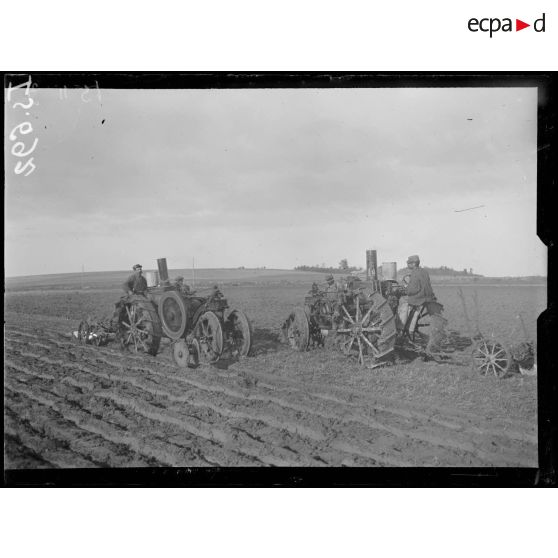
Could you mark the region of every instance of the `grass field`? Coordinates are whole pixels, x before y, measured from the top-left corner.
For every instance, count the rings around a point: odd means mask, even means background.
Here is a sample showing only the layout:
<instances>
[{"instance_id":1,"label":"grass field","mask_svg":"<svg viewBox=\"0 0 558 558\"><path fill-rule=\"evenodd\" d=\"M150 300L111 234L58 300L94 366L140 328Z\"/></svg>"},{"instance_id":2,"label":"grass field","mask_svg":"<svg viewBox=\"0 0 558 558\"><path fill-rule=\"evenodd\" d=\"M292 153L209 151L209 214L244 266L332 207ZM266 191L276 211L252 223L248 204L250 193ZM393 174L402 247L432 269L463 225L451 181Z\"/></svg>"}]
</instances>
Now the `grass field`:
<instances>
[{"instance_id":1,"label":"grass field","mask_svg":"<svg viewBox=\"0 0 558 558\"><path fill-rule=\"evenodd\" d=\"M274 270L198 270L195 277L201 291L218 282L230 304L247 312L255 331L253 355L236 363L183 370L175 368L166 342L157 357L124 354L116 347L76 346L68 336L87 315L110 315L127 272L93 273L20 278L7 281L5 299L6 344L5 369L5 455L7 467L200 466L214 465L397 466L537 466L536 377L513 375L504 379L480 376L471 369L466 351L456 354L453 362L442 364L419 359L373 370L365 369L328 347L299 353L280 343L280 327L293 305L300 303L313 280L322 281L322 274ZM517 315L522 313L529 337L536 341L536 318L546 308L546 286L513 284L509 285L461 285L474 321L473 293L478 297L480 331L510 343L524 337ZM447 284L434 286L454 336L465 338L468 330L456 286ZM180 273L189 278L188 270L175 270L170 277Z\"/></svg>"}]
</instances>

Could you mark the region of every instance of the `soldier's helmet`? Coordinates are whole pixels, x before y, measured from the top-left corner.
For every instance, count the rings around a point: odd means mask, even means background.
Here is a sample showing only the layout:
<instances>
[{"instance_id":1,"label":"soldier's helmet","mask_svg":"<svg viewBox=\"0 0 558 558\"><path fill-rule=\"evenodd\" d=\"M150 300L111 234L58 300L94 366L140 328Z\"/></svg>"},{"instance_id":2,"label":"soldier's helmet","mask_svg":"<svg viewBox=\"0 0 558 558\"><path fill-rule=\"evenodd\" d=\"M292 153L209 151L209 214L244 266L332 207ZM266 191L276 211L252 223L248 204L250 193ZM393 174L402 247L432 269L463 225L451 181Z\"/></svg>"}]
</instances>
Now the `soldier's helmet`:
<instances>
[{"instance_id":1,"label":"soldier's helmet","mask_svg":"<svg viewBox=\"0 0 558 558\"><path fill-rule=\"evenodd\" d=\"M184 277L180 276L179 276L175 278L175 282L178 283L183 283L184 281Z\"/></svg>"},{"instance_id":2,"label":"soldier's helmet","mask_svg":"<svg viewBox=\"0 0 558 558\"><path fill-rule=\"evenodd\" d=\"M132 269L134 270L132 271L141 270L142 270L142 265L140 264L135 264Z\"/></svg>"},{"instance_id":3,"label":"soldier's helmet","mask_svg":"<svg viewBox=\"0 0 558 558\"><path fill-rule=\"evenodd\" d=\"M418 265L420 263L420 259L418 255L410 255L407 260L407 264L414 263L415 263Z\"/></svg>"},{"instance_id":4,"label":"soldier's helmet","mask_svg":"<svg viewBox=\"0 0 558 558\"><path fill-rule=\"evenodd\" d=\"M325 279L327 283L332 284L334 281L333 275L332 274L328 274Z\"/></svg>"}]
</instances>

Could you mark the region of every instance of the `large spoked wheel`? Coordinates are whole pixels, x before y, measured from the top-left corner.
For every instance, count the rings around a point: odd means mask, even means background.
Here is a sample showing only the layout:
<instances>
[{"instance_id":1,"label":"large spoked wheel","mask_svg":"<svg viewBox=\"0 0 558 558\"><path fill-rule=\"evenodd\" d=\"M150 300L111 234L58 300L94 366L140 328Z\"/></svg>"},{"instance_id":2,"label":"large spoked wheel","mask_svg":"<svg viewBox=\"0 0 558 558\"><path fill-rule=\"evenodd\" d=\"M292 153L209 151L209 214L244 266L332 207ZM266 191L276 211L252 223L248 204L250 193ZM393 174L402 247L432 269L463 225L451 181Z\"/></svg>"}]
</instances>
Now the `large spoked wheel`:
<instances>
[{"instance_id":1,"label":"large spoked wheel","mask_svg":"<svg viewBox=\"0 0 558 558\"><path fill-rule=\"evenodd\" d=\"M282 329L285 340L294 349L300 351L306 351L308 348L310 336L309 320L307 314L304 309L300 307L296 307L291 313L284 324Z\"/></svg>"},{"instance_id":2,"label":"large spoked wheel","mask_svg":"<svg viewBox=\"0 0 558 558\"><path fill-rule=\"evenodd\" d=\"M87 321L84 320L80 322L78 328L76 341L80 344L85 345L88 343L90 334L90 329L89 325Z\"/></svg>"},{"instance_id":3,"label":"large spoked wheel","mask_svg":"<svg viewBox=\"0 0 558 558\"><path fill-rule=\"evenodd\" d=\"M472 363L474 368L482 375L493 375L499 378L504 377L510 368L512 362L512 358L507 348L501 342L494 340L481 339L475 343L472 352Z\"/></svg>"},{"instance_id":4,"label":"large spoked wheel","mask_svg":"<svg viewBox=\"0 0 558 558\"><path fill-rule=\"evenodd\" d=\"M356 357L360 365L374 365L393 352L396 338L396 330L395 317L388 303L378 291L367 295L356 295L340 306L341 316L341 322L336 331L336 341L343 354Z\"/></svg>"},{"instance_id":5,"label":"large spoked wheel","mask_svg":"<svg viewBox=\"0 0 558 558\"><path fill-rule=\"evenodd\" d=\"M237 356L244 357L249 355L251 348L253 334L251 324L247 317L242 311L235 309L229 314L225 323L225 329L227 341L231 348L232 355Z\"/></svg>"},{"instance_id":6,"label":"large spoked wheel","mask_svg":"<svg viewBox=\"0 0 558 558\"><path fill-rule=\"evenodd\" d=\"M199 348L199 358L200 362L208 364L214 363L218 361L223 351L223 333L220 321L213 312L207 311L199 318L194 330L194 338L197 340Z\"/></svg>"},{"instance_id":7,"label":"large spoked wheel","mask_svg":"<svg viewBox=\"0 0 558 558\"><path fill-rule=\"evenodd\" d=\"M162 334L161 325L157 313L150 302L136 300L123 303L119 313L118 326L118 332L122 348L136 352L144 352L152 355L156 355L160 344Z\"/></svg>"}]
</instances>

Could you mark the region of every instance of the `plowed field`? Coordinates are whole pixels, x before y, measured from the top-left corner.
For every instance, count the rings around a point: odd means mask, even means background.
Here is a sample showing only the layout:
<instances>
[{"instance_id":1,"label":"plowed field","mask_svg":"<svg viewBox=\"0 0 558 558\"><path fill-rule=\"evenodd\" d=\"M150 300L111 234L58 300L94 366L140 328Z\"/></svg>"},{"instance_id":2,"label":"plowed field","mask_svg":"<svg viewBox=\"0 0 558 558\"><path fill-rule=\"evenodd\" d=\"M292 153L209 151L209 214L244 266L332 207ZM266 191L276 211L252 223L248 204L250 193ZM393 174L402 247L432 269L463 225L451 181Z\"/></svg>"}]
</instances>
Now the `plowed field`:
<instances>
[{"instance_id":1,"label":"plowed field","mask_svg":"<svg viewBox=\"0 0 558 558\"><path fill-rule=\"evenodd\" d=\"M278 341L279 327L294 302L301 300L307 286L296 285L289 287L259 286L223 289L230 301L247 312L255 326L254 355L238 362L181 370L172 363L168 346L164 342L158 357L123 353L116 346L98 347L76 345L69 334L93 307L110 314L110 303L119 295L111 291L15 293L6 295L5 334L5 459L7 468L95 467L302 466L537 466L536 378L517 376L502 380L479 376L466 365L415 361L373 371L364 369L327 348L297 354Z\"/></svg>"}]
</instances>

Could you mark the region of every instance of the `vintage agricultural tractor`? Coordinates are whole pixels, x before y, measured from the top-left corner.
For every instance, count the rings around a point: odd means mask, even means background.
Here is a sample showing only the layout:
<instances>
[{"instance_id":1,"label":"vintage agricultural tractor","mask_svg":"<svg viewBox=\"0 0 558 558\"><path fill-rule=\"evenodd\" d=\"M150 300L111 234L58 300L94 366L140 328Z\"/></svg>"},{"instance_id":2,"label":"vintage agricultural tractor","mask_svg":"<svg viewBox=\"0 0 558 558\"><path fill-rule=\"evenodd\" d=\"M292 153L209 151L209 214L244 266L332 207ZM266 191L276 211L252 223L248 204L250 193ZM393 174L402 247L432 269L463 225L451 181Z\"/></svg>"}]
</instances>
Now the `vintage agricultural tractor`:
<instances>
[{"instance_id":1,"label":"vintage agricultural tractor","mask_svg":"<svg viewBox=\"0 0 558 558\"><path fill-rule=\"evenodd\" d=\"M169 282L166 258L158 259L158 272L147 272L148 286L146 295L133 295L124 297L115 304L115 310L111 319L81 321L76 334L77 340L82 343L102 345L114 340L118 341L123 349L156 355L163 337L170 339L173 358L179 367L194 366L200 363L215 363L224 355L235 357L248 356L252 341L252 327L246 315L238 309L229 310L228 302L216 286L208 296L202 296Z\"/></svg>"},{"instance_id":2,"label":"vintage agricultural tractor","mask_svg":"<svg viewBox=\"0 0 558 558\"><path fill-rule=\"evenodd\" d=\"M375 260L375 250L374 255L372 265L368 265L366 281L351 275L335 285L332 281L324 290L314 283L304 301L304 305L295 307L283 325L282 330L285 339L295 350L304 351L311 347L325 346L326 337L332 336L334 344L347 356L355 356L360 364L373 368L389 361L397 346L405 346L424 354L433 354L443 339L446 321L441 314L443 307L438 303L428 303L416 310L410 310L405 293L405 283L409 281L406 275L402 284L398 284L395 263L383 264L383 279L378 281Z\"/></svg>"}]
</instances>

